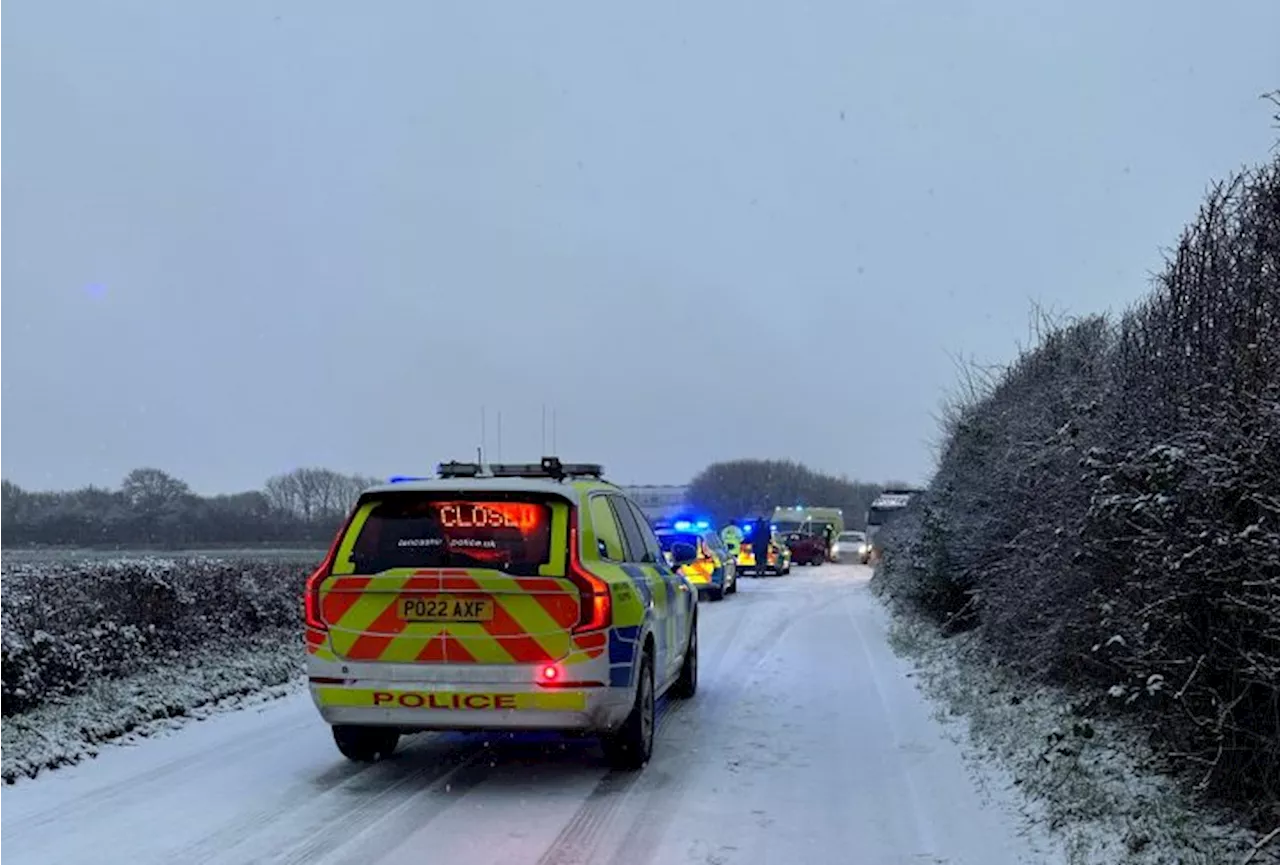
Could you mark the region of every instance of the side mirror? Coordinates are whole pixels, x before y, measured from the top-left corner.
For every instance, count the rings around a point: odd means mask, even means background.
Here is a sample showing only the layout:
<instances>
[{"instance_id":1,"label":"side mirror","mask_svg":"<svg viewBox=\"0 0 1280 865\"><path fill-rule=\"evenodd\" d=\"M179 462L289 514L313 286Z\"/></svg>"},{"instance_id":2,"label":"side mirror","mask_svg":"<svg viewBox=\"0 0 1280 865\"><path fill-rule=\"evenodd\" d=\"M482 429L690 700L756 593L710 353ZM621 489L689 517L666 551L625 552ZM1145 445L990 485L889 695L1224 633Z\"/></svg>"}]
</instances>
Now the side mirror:
<instances>
[{"instance_id":1,"label":"side mirror","mask_svg":"<svg viewBox=\"0 0 1280 865\"><path fill-rule=\"evenodd\" d=\"M671 552L672 567L677 567L694 562L697 558L697 550L693 545L681 542L677 542L672 545Z\"/></svg>"}]
</instances>

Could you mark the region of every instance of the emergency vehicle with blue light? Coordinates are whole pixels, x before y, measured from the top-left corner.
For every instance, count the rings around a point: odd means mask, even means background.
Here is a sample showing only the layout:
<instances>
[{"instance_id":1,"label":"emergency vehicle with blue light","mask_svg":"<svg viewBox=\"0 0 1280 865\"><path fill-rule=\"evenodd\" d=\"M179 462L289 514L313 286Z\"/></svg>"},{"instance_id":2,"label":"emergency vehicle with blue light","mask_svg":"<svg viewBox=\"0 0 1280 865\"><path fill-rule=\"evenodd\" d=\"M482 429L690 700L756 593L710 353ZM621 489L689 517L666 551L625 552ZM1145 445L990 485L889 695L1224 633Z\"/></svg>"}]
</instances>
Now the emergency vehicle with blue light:
<instances>
[{"instance_id":1,"label":"emergency vehicle with blue light","mask_svg":"<svg viewBox=\"0 0 1280 865\"><path fill-rule=\"evenodd\" d=\"M342 754L355 761L374 761L393 752L401 735L428 730L553 730L599 734L611 764L627 770L642 767L652 754L656 700L666 692L679 699L694 696L698 682L697 590L674 568L697 561L697 549L683 543L672 544L670 562L640 509L593 464L569 465L549 456L537 464L444 463L434 478L398 478L362 492L324 561L305 583L305 637L310 694Z\"/></svg>"},{"instance_id":2,"label":"emergency vehicle with blue light","mask_svg":"<svg viewBox=\"0 0 1280 865\"><path fill-rule=\"evenodd\" d=\"M753 534L756 530L753 521L744 521L739 524L742 534L742 539L738 547L736 561L738 574L765 575L786 575L791 571L792 553L777 532L775 526L770 526L771 534L767 550L767 560L762 563L757 562Z\"/></svg>"},{"instance_id":3,"label":"emergency vehicle with blue light","mask_svg":"<svg viewBox=\"0 0 1280 865\"><path fill-rule=\"evenodd\" d=\"M719 534L712 529L709 521L680 519L672 522L669 528L657 528L657 535L670 563L675 545L683 543L696 547L697 559L678 568L695 587L706 592L711 601L721 601L724 596L737 591L736 572L736 560L729 552Z\"/></svg>"}]
</instances>

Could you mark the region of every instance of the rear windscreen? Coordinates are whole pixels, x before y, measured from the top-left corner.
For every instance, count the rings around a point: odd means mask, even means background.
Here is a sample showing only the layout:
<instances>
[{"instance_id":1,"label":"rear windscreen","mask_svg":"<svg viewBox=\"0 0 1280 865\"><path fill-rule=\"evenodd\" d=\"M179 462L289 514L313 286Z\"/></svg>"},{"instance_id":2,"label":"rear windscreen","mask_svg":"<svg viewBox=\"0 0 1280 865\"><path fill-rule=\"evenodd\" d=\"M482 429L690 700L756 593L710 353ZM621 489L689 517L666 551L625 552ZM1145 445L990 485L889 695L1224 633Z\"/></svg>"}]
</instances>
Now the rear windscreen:
<instances>
[{"instance_id":1,"label":"rear windscreen","mask_svg":"<svg viewBox=\"0 0 1280 865\"><path fill-rule=\"evenodd\" d=\"M540 566L550 561L551 515L549 506L543 501L513 498L461 499L454 496L428 496L405 493L388 496L376 502L358 531L351 557L358 573L371 574L392 568L482 567L502 570L517 575L536 575Z\"/></svg>"},{"instance_id":2,"label":"rear windscreen","mask_svg":"<svg viewBox=\"0 0 1280 865\"><path fill-rule=\"evenodd\" d=\"M697 548L698 544L698 536L691 534L668 534L664 533L658 537L663 551L671 551L675 543L683 543L688 544Z\"/></svg>"}]
</instances>

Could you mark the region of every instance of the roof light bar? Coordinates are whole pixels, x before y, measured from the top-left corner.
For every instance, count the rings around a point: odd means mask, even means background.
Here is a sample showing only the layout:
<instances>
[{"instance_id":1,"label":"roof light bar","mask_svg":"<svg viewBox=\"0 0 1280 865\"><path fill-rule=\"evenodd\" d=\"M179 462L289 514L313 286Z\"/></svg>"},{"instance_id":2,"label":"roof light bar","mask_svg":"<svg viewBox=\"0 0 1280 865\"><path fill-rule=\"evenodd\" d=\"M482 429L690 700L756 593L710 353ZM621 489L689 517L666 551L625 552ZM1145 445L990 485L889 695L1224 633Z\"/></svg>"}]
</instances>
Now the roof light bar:
<instances>
[{"instance_id":1,"label":"roof light bar","mask_svg":"<svg viewBox=\"0 0 1280 865\"><path fill-rule=\"evenodd\" d=\"M440 463L437 470L439 477L444 478L475 477L481 475L481 465L478 463L468 463L460 462L455 460L447 463Z\"/></svg>"},{"instance_id":2,"label":"roof light bar","mask_svg":"<svg viewBox=\"0 0 1280 865\"><path fill-rule=\"evenodd\" d=\"M454 461L439 464L438 471L441 478L471 478L484 476L489 477L551 478L557 480L562 480L569 477L603 477L603 468L601 464L587 463L577 463L565 464L555 457L544 457L540 463L509 464L501 463L487 464Z\"/></svg>"}]
</instances>

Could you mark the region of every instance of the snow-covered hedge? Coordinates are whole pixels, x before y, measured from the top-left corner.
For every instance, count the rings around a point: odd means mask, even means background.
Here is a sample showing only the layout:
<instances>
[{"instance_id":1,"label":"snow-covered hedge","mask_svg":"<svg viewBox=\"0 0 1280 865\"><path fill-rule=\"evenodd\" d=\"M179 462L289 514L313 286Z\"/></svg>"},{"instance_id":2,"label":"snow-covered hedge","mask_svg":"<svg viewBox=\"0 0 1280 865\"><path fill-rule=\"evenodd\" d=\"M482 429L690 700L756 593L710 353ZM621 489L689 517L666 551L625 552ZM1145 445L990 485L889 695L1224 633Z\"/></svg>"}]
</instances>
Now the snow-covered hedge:
<instances>
[{"instance_id":1,"label":"snow-covered hedge","mask_svg":"<svg viewBox=\"0 0 1280 865\"><path fill-rule=\"evenodd\" d=\"M1031 675L1094 695L1094 708L1133 714L1149 725L1161 754L1201 789L1235 801L1264 825L1280 812L1280 160L1216 188L1186 233L1149 299L1116 321L1097 317L1044 327L1039 343L997 376L974 375L948 419L938 472L914 514L889 529L890 549L875 581L891 593L930 611L952 630L977 627L997 659Z\"/></svg>"},{"instance_id":2,"label":"snow-covered hedge","mask_svg":"<svg viewBox=\"0 0 1280 865\"><path fill-rule=\"evenodd\" d=\"M297 633L300 629L302 583L315 562L195 559L142 559L56 564L4 564L2 608L3 716L26 714L46 703L76 695L102 679L117 679L170 664L179 664L194 651L236 649L245 637Z\"/></svg>"}]
</instances>

